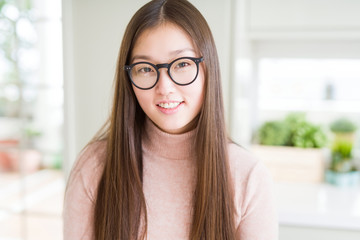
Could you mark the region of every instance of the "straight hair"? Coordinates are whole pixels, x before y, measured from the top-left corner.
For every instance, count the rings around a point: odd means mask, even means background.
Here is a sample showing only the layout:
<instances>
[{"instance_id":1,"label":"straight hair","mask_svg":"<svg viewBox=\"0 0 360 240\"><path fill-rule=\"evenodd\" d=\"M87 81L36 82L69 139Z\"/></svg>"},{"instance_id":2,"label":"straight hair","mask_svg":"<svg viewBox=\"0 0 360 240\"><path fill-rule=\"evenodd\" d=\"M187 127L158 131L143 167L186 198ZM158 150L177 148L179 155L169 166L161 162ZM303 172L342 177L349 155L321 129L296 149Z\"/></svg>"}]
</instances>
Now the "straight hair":
<instances>
[{"instance_id":1,"label":"straight hair","mask_svg":"<svg viewBox=\"0 0 360 240\"><path fill-rule=\"evenodd\" d=\"M203 16L192 4L185 0L155 0L148 3L138 10L129 22L124 35L119 52L115 80L112 111L108 121L92 141L106 140L107 152L103 172L98 186L94 212L94 231L96 239L107 240L121 239L144 240L147 234L147 213L143 189L142 134L144 130L145 114L138 103L127 75L123 68L129 62L134 45L141 33L148 29L154 28L164 23L172 23L184 30L193 40L195 45L204 58L205 71L204 102L199 114L195 137L197 177L193 200L192 222L190 227L189 240L235 240L235 213L233 184L231 180L227 152L228 139L226 135L219 63L215 44L209 27Z\"/></svg>"}]
</instances>

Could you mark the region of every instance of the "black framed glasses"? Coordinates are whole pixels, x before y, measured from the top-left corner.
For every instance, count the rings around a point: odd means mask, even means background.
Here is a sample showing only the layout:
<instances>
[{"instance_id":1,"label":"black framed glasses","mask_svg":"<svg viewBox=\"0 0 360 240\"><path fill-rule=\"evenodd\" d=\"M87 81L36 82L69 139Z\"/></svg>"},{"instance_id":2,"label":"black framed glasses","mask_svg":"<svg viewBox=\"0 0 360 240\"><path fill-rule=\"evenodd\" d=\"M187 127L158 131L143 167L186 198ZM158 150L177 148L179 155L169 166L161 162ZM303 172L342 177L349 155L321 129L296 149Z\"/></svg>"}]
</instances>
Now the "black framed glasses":
<instances>
[{"instance_id":1,"label":"black framed glasses","mask_svg":"<svg viewBox=\"0 0 360 240\"><path fill-rule=\"evenodd\" d=\"M156 84L158 82L160 73L159 70L161 68L167 68L167 71L172 81L177 84L183 86L188 85L194 82L198 76L199 70L199 63L203 61L203 57L198 58L190 57L182 57L176 59L169 63L157 64L156 65L152 63L143 61L144 62L139 62L129 65L125 65L124 68L126 70L131 81L134 86L140 89L147 90L153 88Z\"/></svg>"}]
</instances>

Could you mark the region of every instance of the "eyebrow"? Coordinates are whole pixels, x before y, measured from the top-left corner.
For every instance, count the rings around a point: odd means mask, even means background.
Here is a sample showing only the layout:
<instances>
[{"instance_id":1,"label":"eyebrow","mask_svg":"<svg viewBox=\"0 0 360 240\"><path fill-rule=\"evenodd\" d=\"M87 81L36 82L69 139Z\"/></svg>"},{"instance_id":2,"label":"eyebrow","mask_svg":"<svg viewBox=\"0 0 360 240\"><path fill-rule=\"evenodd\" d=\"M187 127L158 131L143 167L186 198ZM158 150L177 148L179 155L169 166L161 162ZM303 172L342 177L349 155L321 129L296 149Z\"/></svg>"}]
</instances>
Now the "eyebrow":
<instances>
[{"instance_id":1,"label":"eyebrow","mask_svg":"<svg viewBox=\"0 0 360 240\"><path fill-rule=\"evenodd\" d=\"M171 51L170 54L171 56L175 56L187 51L192 51L190 52L196 53L196 51L194 49L190 48L184 48L186 49L182 49ZM146 55L136 55L132 57L131 62L131 63L135 61L133 60L140 59L151 61L153 59L150 56Z\"/></svg>"}]
</instances>

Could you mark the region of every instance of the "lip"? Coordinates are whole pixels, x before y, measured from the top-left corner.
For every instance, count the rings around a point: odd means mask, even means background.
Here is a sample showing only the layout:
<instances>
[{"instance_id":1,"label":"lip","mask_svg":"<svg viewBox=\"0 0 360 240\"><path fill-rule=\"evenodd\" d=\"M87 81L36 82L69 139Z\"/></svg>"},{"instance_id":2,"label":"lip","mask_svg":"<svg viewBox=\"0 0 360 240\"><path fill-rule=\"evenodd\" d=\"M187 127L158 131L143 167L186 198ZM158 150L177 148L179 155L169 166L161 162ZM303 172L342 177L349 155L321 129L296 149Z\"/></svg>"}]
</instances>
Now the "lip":
<instances>
[{"instance_id":1,"label":"lip","mask_svg":"<svg viewBox=\"0 0 360 240\"><path fill-rule=\"evenodd\" d=\"M183 105L184 101L162 101L156 104L156 106L158 109L160 111L165 114L173 114L179 111L180 107ZM180 102L180 103L177 107L169 109L164 108L160 106L158 105L162 103L162 104L169 103L179 103Z\"/></svg>"}]
</instances>

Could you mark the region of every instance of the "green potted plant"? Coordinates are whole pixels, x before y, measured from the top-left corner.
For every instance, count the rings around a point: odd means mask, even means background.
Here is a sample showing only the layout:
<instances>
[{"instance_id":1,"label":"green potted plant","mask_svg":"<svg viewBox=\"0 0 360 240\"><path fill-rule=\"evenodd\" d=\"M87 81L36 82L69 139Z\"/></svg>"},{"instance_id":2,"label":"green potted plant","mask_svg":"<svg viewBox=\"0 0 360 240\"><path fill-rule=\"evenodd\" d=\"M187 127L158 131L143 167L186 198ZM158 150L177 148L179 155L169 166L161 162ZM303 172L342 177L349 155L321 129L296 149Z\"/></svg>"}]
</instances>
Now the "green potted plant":
<instances>
[{"instance_id":1,"label":"green potted plant","mask_svg":"<svg viewBox=\"0 0 360 240\"><path fill-rule=\"evenodd\" d=\"M299 114L291 114L287 116L285 120L285 124L289 126L290 130L290 137L288 141L288 145L290 146L304 148L320 148L324 147L327 143L327 137L321 127L310 122L306 120L305 114Z\"/></svg>"},{"instance_id":2,"label":"green potted plant","mask_svg":"<svg viewBox=\"0 0 360 240\"><path fill-rule=\"evenodd\" d=\"M357 128L355 124L348 119L346 118L341 118L331 123L330 128L330 130L334 133L335 137L334 141L346 140L352 142L354 142L355 133Z\"/></svg>"},{"instance_id":3,"label":"green potted plant","mask_svg":"<svg viewBox=\"0 0 360 240\"><path fill-rule=\"evenodd\" d=\"M351 186L358 185L360 178L360 174L355 165L353 156L352 152L355 138L356 125L349 120L345 118L341 118L333 122L330 126L331 131L335 134L331 151L331 158L330 165L328 170L326 170L325 177L326 181L332 184L339 186Z\"/></svg>"},{"instance_id":4,"label":"green potted plant","mask_svg":"<svg viewBox=\"0 0 360 240\"><path fill-rule=\"evenodd\" d=\"M308 121L304 113L294 113L287 115L283 120L270 121L263 123L260 127L257 133L256 138L258 144L252 145L252 150L259 158L263 160L273 174L275 180L282 181L319 182L323 181L324 175L324 166L325 158L323 148L327 143L327 137L322 128Z\"/></svg>"},{"instance_id":5,"label":"green potted plant","mask_svg":"<svg viewBox=\"0 0 360 240\"><path fill-rule=\"evenodd\" d=\"M282 146L286 145L288 141L290 134L290 129L281 121L270 121L264 123L259 130L259 143L263 145Z\"/></svg>"},{"instance_id":6,"label":"green potted plant","mask_svg":"<svg viewBox=\"0 0 360 240\"><path fill-rule=\"evenodd\" d=\"M263 145L280 146L287 146L303 148L321 148L325 146L327 142L327 137L321 127L313 124L306 120L305 114L299 113L292 113L287 116L284 120L276 121L272 121L266 122L259 128L258 135L258 139L259 143Z\"/></svg>"}]
</instances>

